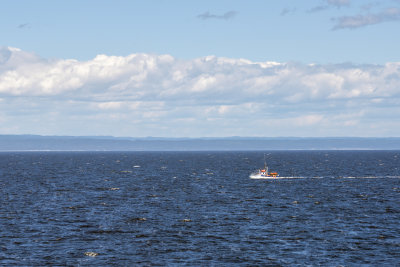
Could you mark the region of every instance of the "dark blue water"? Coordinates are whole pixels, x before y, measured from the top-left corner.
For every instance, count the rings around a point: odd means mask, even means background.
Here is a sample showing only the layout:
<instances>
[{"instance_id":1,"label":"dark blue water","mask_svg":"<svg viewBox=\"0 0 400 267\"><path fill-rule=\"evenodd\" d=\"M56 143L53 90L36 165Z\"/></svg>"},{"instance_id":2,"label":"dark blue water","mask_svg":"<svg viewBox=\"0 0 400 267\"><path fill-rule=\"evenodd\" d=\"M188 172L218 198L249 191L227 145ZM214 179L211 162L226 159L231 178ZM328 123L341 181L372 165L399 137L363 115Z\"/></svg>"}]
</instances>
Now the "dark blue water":
<instances>
[{"instance_id":1,"label":"dark blue water","mask_svg":"<svg viewBox=\"0 0 400 267\"><path fill-rule=\"evenodd\" d=\"M282 176L305 177L294 179L266 180L249 180L249 173L263 165L263 152L140 152L124 153L80 152L70 153L62 152L0 153L0 266L70 265L74 266L113 265L187 265L191 266L212 265L324 265L335 266L382 265L395 266L400 264L400 151L369 151L268 152L267 159L271 170L276 171Z\"/></svg>"}]
</instances>

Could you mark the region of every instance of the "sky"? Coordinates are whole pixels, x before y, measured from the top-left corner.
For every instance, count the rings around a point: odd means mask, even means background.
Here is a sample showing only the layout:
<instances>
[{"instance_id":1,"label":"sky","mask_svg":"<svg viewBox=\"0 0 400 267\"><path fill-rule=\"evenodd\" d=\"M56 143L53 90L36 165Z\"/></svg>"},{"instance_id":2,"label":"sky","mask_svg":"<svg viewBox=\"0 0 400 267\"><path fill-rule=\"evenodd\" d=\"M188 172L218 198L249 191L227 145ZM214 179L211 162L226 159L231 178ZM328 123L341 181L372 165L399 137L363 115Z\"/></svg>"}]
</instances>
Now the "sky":
<instances>
[{"instance_id":1,"label":"sky","mask_svg":"<svg viewBox=\"0 0 400 267\"><path fill-rule=\"evenodd\" d=\"M20 0L0 2L0 134L29 134L52 135L160 137L216 137L237 136L278 137L287 136L310 137L398 137L400 128L400 0L309 0L305 1L289 0L238 0L198 1L154 0L143 1L101 0L69 1Z\"/></svg>"}]
</instances>

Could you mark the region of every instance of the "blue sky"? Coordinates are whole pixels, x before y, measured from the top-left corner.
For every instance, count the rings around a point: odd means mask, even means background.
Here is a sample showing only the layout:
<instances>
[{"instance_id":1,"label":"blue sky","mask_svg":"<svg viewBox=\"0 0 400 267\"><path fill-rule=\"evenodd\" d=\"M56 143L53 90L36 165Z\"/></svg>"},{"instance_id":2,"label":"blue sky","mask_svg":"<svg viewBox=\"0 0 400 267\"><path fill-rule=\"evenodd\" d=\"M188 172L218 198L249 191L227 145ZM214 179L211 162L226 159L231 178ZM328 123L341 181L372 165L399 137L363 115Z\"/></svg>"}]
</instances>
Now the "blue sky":
<instances>
[{"instance_id":1,"label":"blue sky","mask_svg":"<svg viewBox=\"0 0 400 267\"><path fill-rule=\"evenodd\" d=\"M165 0L135 1L38 1L3 1L0 15L0 134L88 135L193 137L214 136L399 136L400 96L400 0L371 1L365 0L255 1L169 1Z\"/></svg>"},{"instance_id":2,"label":"blue sky","mask_svg":"<svg viewBox=\"0 0 400 267\"><path fill-rule=\"evenodd\" d=\"M39 53L43 57L87 59L94 58L97 54L124 55L140 52L162 54L170 54L175 57L188 59L210 55L235 58L244 58L257 61L273 60L282 62L297 61L308 63L340 63L345 62L368 63L382 63L399 60L398 48L400 41L398 30L399 15L394 19L382 19L382 22L357 28L334 29L342 16L377 16L389 8L400 8L400 2L391 0L377 1L356 0L348 1L296 1L292 0L274 1L234 1L173 1L159 0L143 1L42 1L8 1L2 4L1 25L1 44ZM218 18L231 11L233 16L226 18ZM201 19L200 15L209 13L211 16Z\"/></svg>"}]
</instances>

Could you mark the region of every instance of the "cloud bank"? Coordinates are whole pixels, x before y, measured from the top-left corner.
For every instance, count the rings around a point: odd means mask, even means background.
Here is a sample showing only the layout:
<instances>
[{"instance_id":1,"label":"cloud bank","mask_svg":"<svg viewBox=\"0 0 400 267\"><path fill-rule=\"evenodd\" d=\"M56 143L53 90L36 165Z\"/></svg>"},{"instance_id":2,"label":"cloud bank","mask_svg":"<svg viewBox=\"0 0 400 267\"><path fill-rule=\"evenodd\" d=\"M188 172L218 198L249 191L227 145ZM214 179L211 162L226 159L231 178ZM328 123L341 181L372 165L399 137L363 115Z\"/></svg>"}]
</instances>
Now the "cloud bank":
<instances>
[{"instance_id":1,"label":"cloud bank","mask_svg":"<svg viewBox=\"0 0 400 267\"><path fill-rule=\"evenodd\" d=\"M223 58L210 56L188 60L180 60L169 55L133 54L126 56L115 56L99 55L88 61L80 61L72 59L44 59L34 54L14 48L4 47L0 49L0 133L70 134L77 135L109 134L119 136L231 136L235 135L258 136L280 136L284 135L313 136L379 136L392 135L400 125L397 118L400 113L400 63L394 62L383 65L357 65L351 64L323 65L269 62L254 62L244 59Z\"/></svg>"}]
</instances>

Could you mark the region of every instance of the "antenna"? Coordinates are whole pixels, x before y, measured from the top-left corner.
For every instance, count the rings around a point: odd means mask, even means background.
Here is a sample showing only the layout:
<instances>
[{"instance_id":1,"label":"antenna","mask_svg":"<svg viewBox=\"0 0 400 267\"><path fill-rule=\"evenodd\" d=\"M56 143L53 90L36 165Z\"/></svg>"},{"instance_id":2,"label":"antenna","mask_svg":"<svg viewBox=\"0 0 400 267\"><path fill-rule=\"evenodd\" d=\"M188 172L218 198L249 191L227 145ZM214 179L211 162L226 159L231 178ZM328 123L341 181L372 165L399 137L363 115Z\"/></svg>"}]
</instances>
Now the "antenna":
<instances>
[{"instance_id":1,"label":"antenna","mask_svg":"<svg viewBox=\"0 0 400 267\"><path fill-rule=\"evenodd\" d=\"M266 162L266 156L264 152L264 169L266 173L267 176L268 174L268 168Z\"/></svg>"}]
</instances>

